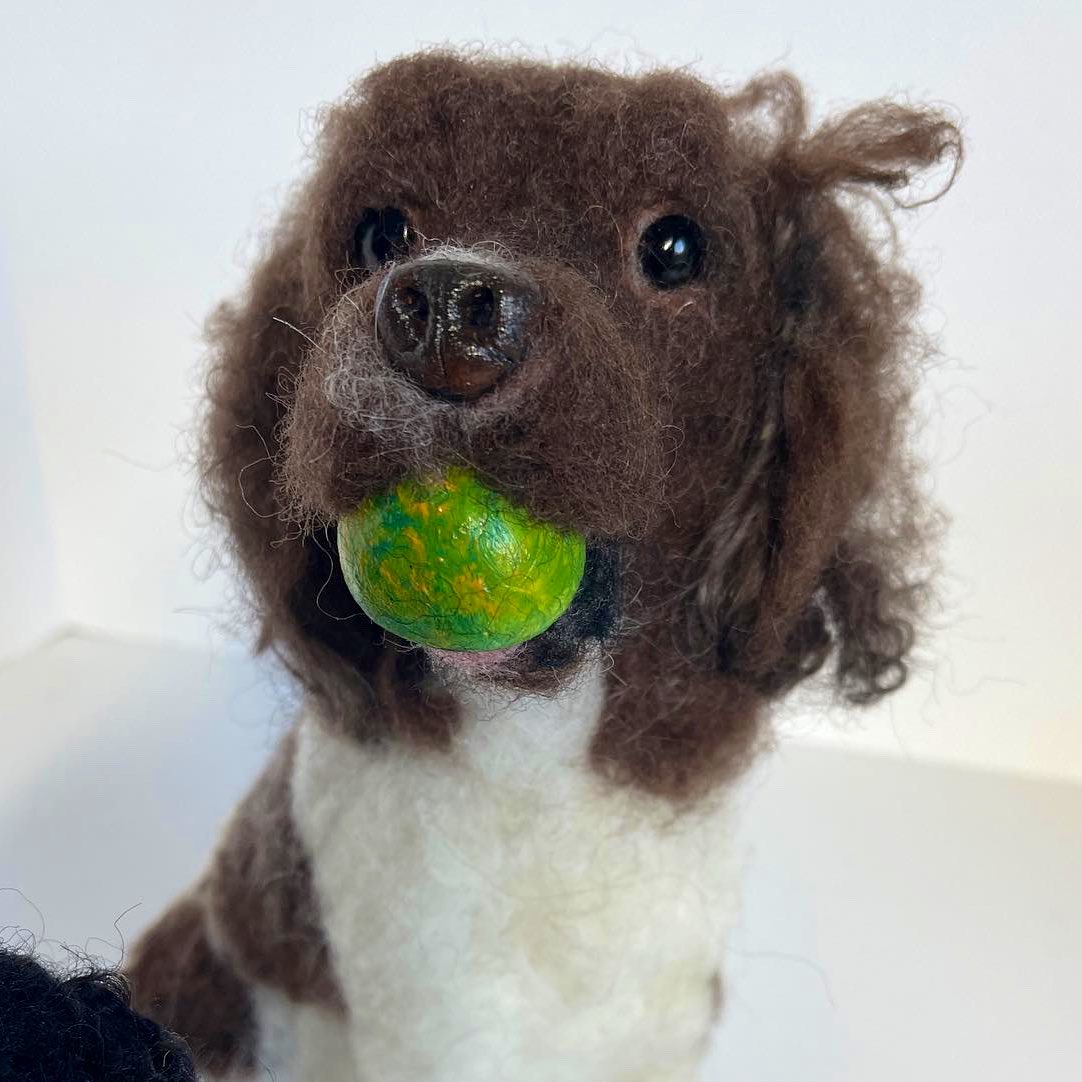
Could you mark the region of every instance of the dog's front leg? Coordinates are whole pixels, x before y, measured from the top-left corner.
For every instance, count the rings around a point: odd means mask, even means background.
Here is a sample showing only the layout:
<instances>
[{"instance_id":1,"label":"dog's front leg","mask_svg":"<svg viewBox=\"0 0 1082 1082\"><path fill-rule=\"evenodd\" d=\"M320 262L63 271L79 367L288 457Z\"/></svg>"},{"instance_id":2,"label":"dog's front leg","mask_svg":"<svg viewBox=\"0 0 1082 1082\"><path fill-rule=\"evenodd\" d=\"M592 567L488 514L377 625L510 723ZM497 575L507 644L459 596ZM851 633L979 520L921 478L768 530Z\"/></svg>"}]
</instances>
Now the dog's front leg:
<instances>
[{"instance_id":1,"label":"dog's front leg","mask_svg":"<svg viewBox=\"0 0 1082 1082\"><path fill-rule=\"evenodd\" d=\"M265 1076L268 1070L281 1082L354 1080L356 1076L344 1034L343 1007L322 934L317 903L311 891L308 858L295 832L290 813L290 789L295 737L290 733L233 817L204 877L163 915L137 943L126 968L138 1008L187 1039L203 1072L215 1079L245 1079Z\"/></svg>"}]
</instances>

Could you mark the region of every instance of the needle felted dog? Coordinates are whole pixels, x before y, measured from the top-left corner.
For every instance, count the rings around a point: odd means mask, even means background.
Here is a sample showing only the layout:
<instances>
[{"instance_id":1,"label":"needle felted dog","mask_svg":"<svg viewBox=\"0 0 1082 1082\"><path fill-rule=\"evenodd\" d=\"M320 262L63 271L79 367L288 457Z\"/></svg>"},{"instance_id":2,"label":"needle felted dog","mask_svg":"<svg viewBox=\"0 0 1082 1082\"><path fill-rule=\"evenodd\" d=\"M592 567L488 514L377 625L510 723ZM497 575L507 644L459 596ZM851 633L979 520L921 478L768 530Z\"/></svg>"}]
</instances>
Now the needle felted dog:
<instances>
[{"instance_id":1,"label":"needle felted dog","mask_svg":"<svg viewBox=\"0 0 1082 1082\"><path fill-rule=\"evenodd\" d=\"M868 227L866 197L907 190L926 168L958 164L959 132L939 113L883 101L809 128L800 86L787 75L765 77L728 96L681 72L626 77L587 67L429 53L380 67L326 114L312 169L274 233L243 297L216 313L204 463L210 501L227 526L268 646L282 657L307 694L303 715L231 822L204 876L142 939L129 963L138 1005L185 1037L211 1077L430 1082L689 1082L720 1007L722 941L732 908L724 787L751 755L770 703L826 664L845 699L868 703L901 685L919 602L925 530L904 440L921 341L912 328L918 289ZM492 647L409 632L434 617L463 618L490 587L478 567L450 570L422 531L454 501L414 498L422 486L475 486L543 532L582 544L568 596L537 628ZM384 549L344 545L344 523L391 492L400 503L379 524L407 567L387 575L410 619L357 591ZM543 572L524 564L514 587L543 581ZM458 603L430 602L437 576Z\"/></svg>"}]
</instances>

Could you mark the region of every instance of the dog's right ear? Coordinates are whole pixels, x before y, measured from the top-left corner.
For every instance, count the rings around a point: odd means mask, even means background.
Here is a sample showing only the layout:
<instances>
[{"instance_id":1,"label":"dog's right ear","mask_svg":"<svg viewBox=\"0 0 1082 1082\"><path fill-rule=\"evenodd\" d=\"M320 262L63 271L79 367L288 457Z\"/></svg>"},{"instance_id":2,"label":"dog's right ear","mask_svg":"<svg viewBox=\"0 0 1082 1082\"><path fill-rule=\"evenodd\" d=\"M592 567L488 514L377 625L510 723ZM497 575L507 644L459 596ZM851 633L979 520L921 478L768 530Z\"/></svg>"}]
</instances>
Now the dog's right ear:
<instances>
[{"instance_id":1,"label":"dog's right ear","mask_svg":"<svg viewBox=\"0 0 1082 1082\"><path fill-rule=\"evenodd\" d=\"M207 336L211 350L207 408L202 429L201 461L203 498L212 512L227 529L236 560L248 586L248 599L259 620L259 649L272 648L332 716L356 718L365 712L358 708L372 701L376 672L384 652L383 635L354 604L338 571L334 527L303 530L287 512L280 482L281 436L314 332L321 299L305 288L303 239L287 220L254 270L243 295L220 306L208 321Z\"/></svg>"}]
</instances>

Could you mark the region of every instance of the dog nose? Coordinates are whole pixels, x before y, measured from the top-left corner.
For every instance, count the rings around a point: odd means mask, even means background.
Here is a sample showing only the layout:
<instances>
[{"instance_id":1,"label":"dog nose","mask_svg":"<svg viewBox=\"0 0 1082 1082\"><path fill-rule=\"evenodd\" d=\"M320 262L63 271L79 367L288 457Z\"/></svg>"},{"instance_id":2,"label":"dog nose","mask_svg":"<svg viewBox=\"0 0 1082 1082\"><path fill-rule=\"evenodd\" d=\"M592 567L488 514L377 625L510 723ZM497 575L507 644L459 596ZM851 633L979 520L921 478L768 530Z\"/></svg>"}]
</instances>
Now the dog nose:
<instances>
[{"instance_id":1,"label":"dog nose","mask_svg":"<svg viewBox=\"0 0 1082 1082\"><path fill-rule=\"evenodd\" d=\"M491 389L526 359L529 321L539 299L536 284L524 273L456 259L443 258L414 261L399 265L390 272L377 305L375 330L387 360L435 396L467 401L475 399Z\"/></svg>"}]
</instances>

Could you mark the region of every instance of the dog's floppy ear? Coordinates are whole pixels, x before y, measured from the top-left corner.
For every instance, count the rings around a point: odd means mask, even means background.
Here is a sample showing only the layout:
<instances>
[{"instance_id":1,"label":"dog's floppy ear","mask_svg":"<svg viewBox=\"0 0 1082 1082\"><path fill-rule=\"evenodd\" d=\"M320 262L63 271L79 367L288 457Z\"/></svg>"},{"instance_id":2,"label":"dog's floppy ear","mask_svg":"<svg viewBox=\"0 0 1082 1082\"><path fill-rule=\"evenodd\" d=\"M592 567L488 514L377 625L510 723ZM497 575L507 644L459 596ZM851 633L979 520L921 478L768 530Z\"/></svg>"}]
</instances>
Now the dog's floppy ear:
<instances>
[{"instance_id":1,"label":"dog's floppy ear","mask_svg":"<svg viewBox=\"0 0 1082 1082\"><path fill-rule=\"evenodd\" d=\"M863 105L821 125L797 150L787 164L810 186L823 190L846 184L866 185L890 192L904 192L926 176L928 170L945 163L948 174L923 198L910 200L899 199L900 206L911 208L935 201L947 191L954 182L962 161L962 140L958 125L938 110L914 107L890 101L882 101Z\"/></svg>"},{"instance_id":2,"label":"dog's floppy ear","mask_svg":"<svg viewBox=\"0 0 1082 1082\"><path fill-rule=\"evenodd\" d=\"M834 650L837 684L851 701L870 701L902 684L922 590L921 566L933 517L925 510L913 481L906 442L911 386L924 347L913 323L919 294L916 284L871 237L857 195L911 188L925 169L946 161L952 181L961 154L958 128L937 112L882 102L860 107L808 134L804 130L804 105L795 84L785 79L770 86L771 106L784 114L756 198L767 268L765 335L754 435L747 444L740 486L709 530L699 551L702 567L693 614L697 643L715 653L718 666L770 695L781 691L818 669Z\"/></svg>"},{"instance_id":3,"label":"dog's floppy ear","mask_svg":"<svg viewBox=\"0 0 1082 1082\"><path fill-rule=\"evenodd\" d=\"M334 566L334 531L306 534L284 511L279 480L280 434L308 348L319 299L306 294L300 233L287 218L249 278L247 289L237 300L221 305L208 322L207 334L212 353L201 455L203 494L211 510L224 522L251 594L252 607L259 617L259 648L273 647L301 680L322 697L332 713L355 713L356 697L370 694L363 674L376 665L383 637L352 603Z\"/></svg>"}]
</instances>

